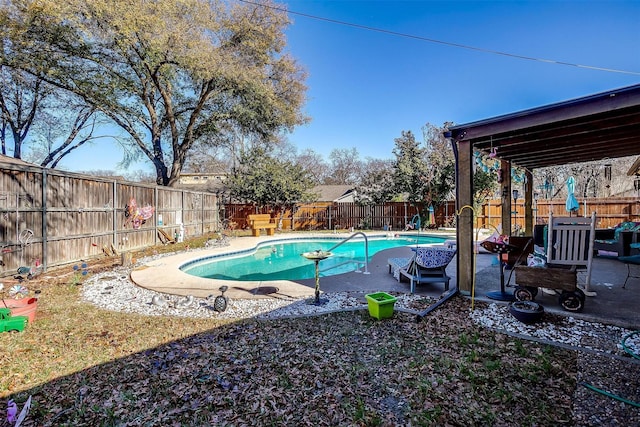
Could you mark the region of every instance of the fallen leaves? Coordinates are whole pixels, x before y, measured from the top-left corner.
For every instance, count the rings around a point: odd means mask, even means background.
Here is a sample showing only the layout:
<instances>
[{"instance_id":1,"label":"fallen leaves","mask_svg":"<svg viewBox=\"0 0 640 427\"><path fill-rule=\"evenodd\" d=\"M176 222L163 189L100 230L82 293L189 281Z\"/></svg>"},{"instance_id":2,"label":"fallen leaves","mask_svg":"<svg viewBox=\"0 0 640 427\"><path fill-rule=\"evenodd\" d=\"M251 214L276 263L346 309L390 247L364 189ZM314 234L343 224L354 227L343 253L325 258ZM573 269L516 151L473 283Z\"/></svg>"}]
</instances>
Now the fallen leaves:
<instances>
[{"instance_id":1,"label":"fallen leaves","mask_svg":"<svg viewBox=\"0 0 640 427\"><path fill-rule=\"evenodd\" d=\"M565 351L553 350L551 356L559 360L548 373L540 373L546 387L530 390L520 402L495 394L496 387L520 393L527 378L487 363L487 358L500 359L495 344L502 341L505 348L514 348L510 339L498 339L468 322L453 323L455 307L453 303L436 321L416 324L413 316L400 313L383 322L371 319L366 311L331 314L319 317L268 321L249 320L228 324L175 340L91 368L91 375L76 373L44 384L33 396L40 409L38 424L96 424L107 419L122 425L195 425L212 422L218 425L325 425L476 424L488 420L505 423L500 411L508 404L511 413L528 412L533 407L551 406L548 395L549 383L561 394L570 394L576 382L570 377L557 377L554 367L567 365L575 356ZM117 334L106 329L83 336L85 341L106 346ZM72 401L54 411L60 396L83 396ZM537 352L532 350L530 359L520 358L521 364L537 365ZM558 418L570 417L570 408L556 408ZM461 331L474 340L460 346Z\"/></svg>"},{"instance_id":2,"label":"fallen leaves","mask_svg":"<svg viewBox=\"0 0 640 427\"><path fill-rule=\"evenodd\" d=\"M36 425L205 425L228 426L259 425L331 426L460 425L557 425L557 420L573 421L579 367L576 353L510 337L477 325L466 316L468 301L457 297L417 323L411 314L395 313L392 319L373 320L365 310L294 319L225 321L146 317L129 314L106 312L76 301L75 288L43 289L43 322L36 322L26 334L0 337L0 396L14 398L20 404L32 393L34 406L27 421ZM603 375L598 385L622 394L626 389L613 387ZM588 393L580 389L579 396L585 398Z\"/></svg>"}]
</instances>

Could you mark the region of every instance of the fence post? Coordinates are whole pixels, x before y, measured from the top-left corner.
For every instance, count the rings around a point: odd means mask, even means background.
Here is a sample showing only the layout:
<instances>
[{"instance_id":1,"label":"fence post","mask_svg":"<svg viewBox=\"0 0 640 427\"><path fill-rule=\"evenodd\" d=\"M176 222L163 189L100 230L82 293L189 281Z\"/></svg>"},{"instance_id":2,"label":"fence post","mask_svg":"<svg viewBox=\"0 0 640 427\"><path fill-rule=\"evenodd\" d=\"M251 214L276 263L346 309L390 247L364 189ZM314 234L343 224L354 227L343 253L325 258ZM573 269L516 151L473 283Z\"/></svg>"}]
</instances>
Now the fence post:
<instances>
[{"instance_id":1,"label":"fence post","mask_svg":"<svg viewBox=\"0 0 640 427\"><path fill-rule=\"evenodd\" d=\"M42 168L42 200L41 213L42 229L41 260L44 270L46 270L48 266L47 247L48 238L47 217L47 176L46 169Z\"/></svg>"},{"instance_id":2,"label":"fence post","mask_svg":"<svg viewBox=\"0 0 640 427\"><path fill-rule=\"evenodd\" d=\"M155 207L154 212L154 238L153 240L155 245L159 244L158 243L159 236L158 235L158 220L159 216L158 211L158 189L156 186L154 189L154 195L153 206Z\"/></svg>"},{"instance_id":3,"label":"fence post","mask_svg":"<svg viewBox=\"0 0 640 427\"><path fill-rule=\"evenodd\" d=\"M118 193L117 190L117 182L115 179L112 183L112 241L112 245L117 248L117 232L118 234L117 225L117 215L116 202Z\"/></svg>"}]
</instances>

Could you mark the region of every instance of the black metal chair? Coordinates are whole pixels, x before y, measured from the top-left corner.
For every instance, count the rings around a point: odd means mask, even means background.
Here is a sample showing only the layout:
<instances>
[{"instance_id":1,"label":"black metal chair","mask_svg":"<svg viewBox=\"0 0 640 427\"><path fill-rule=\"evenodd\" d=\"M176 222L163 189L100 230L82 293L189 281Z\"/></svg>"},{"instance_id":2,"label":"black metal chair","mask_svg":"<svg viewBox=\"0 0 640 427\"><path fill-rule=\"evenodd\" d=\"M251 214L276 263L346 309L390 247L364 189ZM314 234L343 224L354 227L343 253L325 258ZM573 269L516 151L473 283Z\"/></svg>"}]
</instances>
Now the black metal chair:
<instances>
[{"instance_id":1,"label":"black metal chair","mask_svg":"<svg viewBox=\"0 0 640 427\"><path fill-rule=\"evenodd\" d=\"M626 284L629 278L640 278L640 275L633 275L632 272L631 265L640 265L640 255L633 255L631 256L624 256L618 257L618 260L626 264L627 266L627 276L623 285L622 288L626 288Z\"/></svg>"}]
</instances>

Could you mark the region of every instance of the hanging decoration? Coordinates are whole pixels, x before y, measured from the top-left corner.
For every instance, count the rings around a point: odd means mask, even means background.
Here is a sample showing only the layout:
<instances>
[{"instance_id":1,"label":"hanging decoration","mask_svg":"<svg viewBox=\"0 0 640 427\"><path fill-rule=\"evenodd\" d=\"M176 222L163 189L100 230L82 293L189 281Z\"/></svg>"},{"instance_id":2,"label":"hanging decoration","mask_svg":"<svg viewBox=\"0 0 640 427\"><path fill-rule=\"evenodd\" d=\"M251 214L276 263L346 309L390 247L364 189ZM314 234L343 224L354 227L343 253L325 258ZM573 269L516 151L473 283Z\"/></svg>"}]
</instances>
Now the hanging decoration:
<instances>
[{"instance_id":1,"label":"hanging decoration","mask_svg":"<svg viewBox=\"0 0 640 427\"><path fill-rule=\"evenodd\" d=\"M474 154L476 165L482 169L482 171L486 173L499 171L500 167L500 161L492 157L486 155L479 151L475 151Z\"/></svg>"},{"instance_id":2,"label":"hanging decoration","mask_svg":"<svg viewBox=\"0 0 640 427\"><path fill-rule=\"evenodd\" d=\"M129 202L125 207L125 220L124 224L125 228L130 223L134 229L139 229L141 225L145 223L149 219L153 216L155 208L149 205L142 207L138 207L135 198L131 198Z\"/></svg>"},{"instance_id":3,"label":"hanging decoration","mask_svg":"<svg viewBox=\"0 0 640 427\"><path fill-rule=\"evenodd\" d=\"M525 174L524 171L518 168L512 168L511 171L511 180L512 184L524 184L526 180Z\"/></svg>"},{"instance_id":4,"label":"hanging decoration","mask_svg":"<svg viewBox=\"0 0 640 427\"><path fill-rule=\"evenodd\" d=\"M496 157L498 147L491 146L491 153L487 155L479 151L474 151L474 160L476 164L483 172L488 173L492 172L496 174L498 183L503 183L504 177L500 166L500 162ZM512 184L517 184L522 185L526 184L526 178L525 171L520 168L511 168L511 180Z\"/></svg>"},{"instance_id":5,"label":"hanging decoration","mask_svg":"<svg viewBox=\"0 0 640 427\"><path fill-rule=\"evenodd\" d=\"M493 159L494 158L498 155L497 154L498 147L494 147L492 137L491 138L490 143L491 145L490 150L489 157Z\"/></svg>"}]
</instances>

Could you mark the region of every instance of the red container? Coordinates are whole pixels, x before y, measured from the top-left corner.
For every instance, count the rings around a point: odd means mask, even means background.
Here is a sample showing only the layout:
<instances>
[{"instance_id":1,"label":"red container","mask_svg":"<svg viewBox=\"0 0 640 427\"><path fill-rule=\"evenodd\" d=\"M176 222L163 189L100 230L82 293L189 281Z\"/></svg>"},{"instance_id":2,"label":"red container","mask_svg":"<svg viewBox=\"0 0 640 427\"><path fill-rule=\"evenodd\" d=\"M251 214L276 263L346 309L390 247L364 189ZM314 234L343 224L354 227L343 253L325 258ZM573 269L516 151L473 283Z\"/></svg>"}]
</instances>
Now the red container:
<instances>
[{"instance_id":1,"label":"red container","mask_svg":"<svg viewBox=\"0 0 640 427\"><path fill-rule=\"evenodd\" d=\"M22 299L3 299L0 307L5 307L10 309L12 316L28 316L28 323L34 323L37 306L37 298L24 298Z\"/></svg>"}]
</instances>

